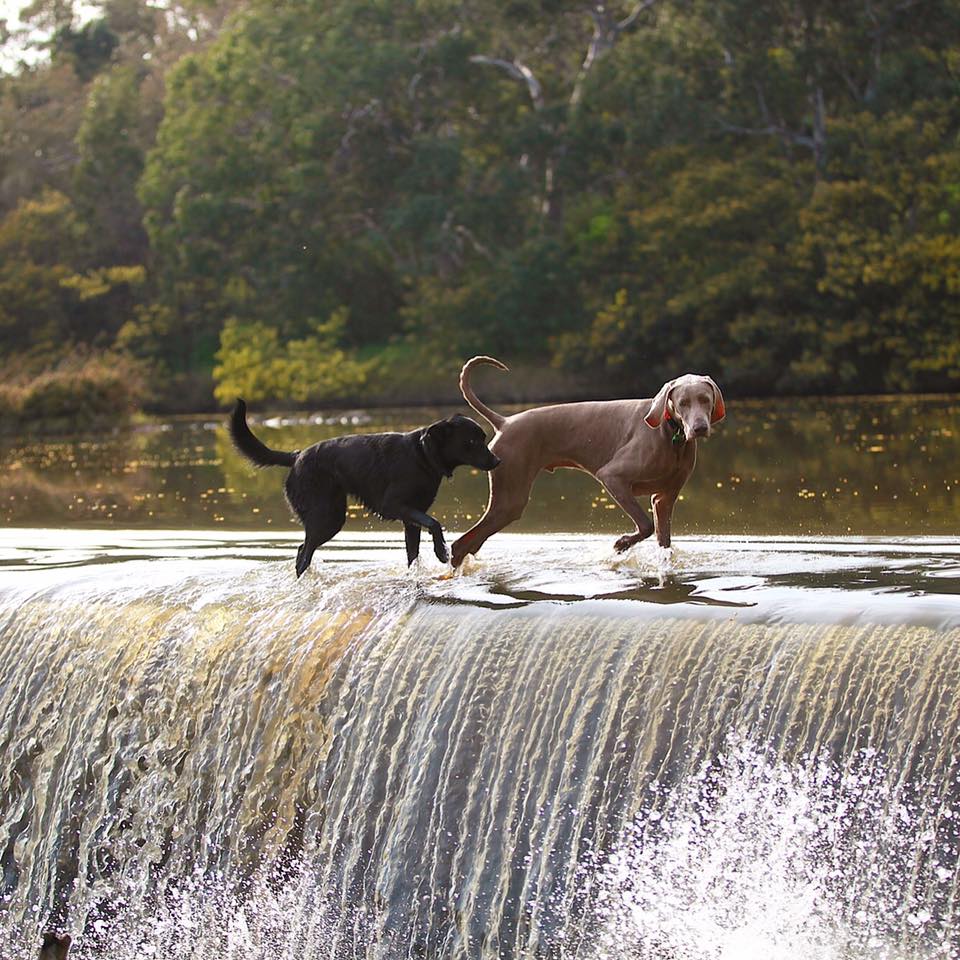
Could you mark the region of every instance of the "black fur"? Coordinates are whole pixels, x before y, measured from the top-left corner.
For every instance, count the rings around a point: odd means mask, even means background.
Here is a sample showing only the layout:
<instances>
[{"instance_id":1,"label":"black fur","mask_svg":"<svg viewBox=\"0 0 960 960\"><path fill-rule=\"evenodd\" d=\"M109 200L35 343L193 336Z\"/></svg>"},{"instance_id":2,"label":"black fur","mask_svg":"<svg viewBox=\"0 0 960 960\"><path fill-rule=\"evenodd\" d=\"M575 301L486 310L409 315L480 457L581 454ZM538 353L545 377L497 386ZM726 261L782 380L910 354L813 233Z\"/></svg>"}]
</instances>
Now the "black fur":
<instances>
[{"instance_id":1,"label":"black fur","mask_svg":"<svg viewBox=\"0 0 960 960\"><path fill-rule=\"evenodd\" d=\"M297 554L296 571L298 578L310 564L314 551L343 529L348 495L355 498L370 510L386 520L398 520L404 523L408 564L419 555L421 527L432 534L435 554L442 563L447 561L448 555L440 522L426 513L435 499L442 477L451 476L454 469L463 464L490 471L501 462L487 447L483 429L472 419L458 415L407 433L387 433L345 436L321 442L302 451L284 452L270 449L254 436L246 422L246 403L239 398L228 422L235 447L257 466L285 466L291 468L284 484L288 503L305 527L305 538Z\"/></svg>"}]
</instances>

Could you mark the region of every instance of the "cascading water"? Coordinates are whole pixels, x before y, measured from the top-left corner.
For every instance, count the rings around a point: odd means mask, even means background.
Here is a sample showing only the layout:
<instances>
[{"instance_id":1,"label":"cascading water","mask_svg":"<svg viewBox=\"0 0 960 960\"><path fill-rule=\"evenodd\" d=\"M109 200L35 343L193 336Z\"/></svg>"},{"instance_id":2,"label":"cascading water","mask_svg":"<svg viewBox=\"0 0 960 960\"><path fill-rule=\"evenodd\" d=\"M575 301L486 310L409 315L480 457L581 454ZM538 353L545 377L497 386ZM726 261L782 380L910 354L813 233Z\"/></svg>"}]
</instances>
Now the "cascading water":
<instances>
[{"instance_id":1,"label":"cascading water","mask_svg":"<svg viewBox=\"0 0 960 960\"><path fill-rule=\"evenodd\" d=\"M272 547L251 542L223 550L166 542L149 563L124 544L101 550L98 564L78 546L25 556L0 579L0 741L6 761L0 774L0 957L35 958L39 929L52 926L74 934L76 958L550 958L679 960L840 960L960 957L960 709L960 552L941 542L800 544L769 540L750 549L720 540L682 543L668 560L651 547L634 561L611 561L605 541L516 537L467 574L449 580L396 567L398 547L370 562L374 542L338 545L302 582L293 581L289 565L254 559Z\"/></svg>"}]
</instances>

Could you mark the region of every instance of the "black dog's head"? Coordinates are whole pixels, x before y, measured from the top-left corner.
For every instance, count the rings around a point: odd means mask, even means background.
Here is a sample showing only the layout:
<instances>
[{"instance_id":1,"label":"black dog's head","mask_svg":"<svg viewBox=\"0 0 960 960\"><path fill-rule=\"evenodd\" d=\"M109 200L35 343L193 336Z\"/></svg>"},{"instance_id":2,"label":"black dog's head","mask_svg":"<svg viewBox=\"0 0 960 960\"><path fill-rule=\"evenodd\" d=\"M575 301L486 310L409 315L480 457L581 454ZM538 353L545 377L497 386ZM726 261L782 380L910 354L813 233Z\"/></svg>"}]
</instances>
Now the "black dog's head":
<instances>
[{"instance_id":1,"label":"black dog's head","mask_svg":"<svg viewBox=\"0 0 960 960\"><path fill-rule=\"evenodd\" d=\"M438 421L426 428L424 442L429 445L434 456L443 469L445 474L449 476L457 466L468 465L484 470L491 470L498 466L501 460L488 449L485 434L481 426L470 418L457 414L447 419Z\"/></svg>"}]
</instances>

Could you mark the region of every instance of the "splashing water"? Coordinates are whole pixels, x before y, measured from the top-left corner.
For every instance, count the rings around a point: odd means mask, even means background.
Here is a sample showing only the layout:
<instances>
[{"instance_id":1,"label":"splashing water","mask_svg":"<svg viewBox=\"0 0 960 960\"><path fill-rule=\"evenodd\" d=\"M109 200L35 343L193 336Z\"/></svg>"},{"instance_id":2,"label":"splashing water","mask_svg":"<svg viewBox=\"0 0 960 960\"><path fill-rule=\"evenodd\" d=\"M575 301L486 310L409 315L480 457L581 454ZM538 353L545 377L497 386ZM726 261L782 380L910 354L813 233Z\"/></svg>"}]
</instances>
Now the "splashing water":
<instances>
[{"instance_id":1,"label":"splashing water","mask_svg":"<svg viewBox=\"0 0 960 960\"><path fill-rule=\"evenodd\" d=\"M452 578L425 562L408 571L397 543L335 544L301 581L290 575L291 543L127 539L102 547L76 536L70 549L19 533L13 571L0 584L0 733L7 763L0 768L0 959L35 960L38 930L50 924L74 935L76 960L694 960L959 960L960 920L958 853L960 750L960 553L941 543L681 543L669 557L652 546L615 558L606 539L516 538Z\"/></svg>"},{"instance_id":2,"label":"splashing water","mask_svg":"<svg viewBox=\"0 0 960 960\"><path fill-rule=\"evenodd\" d=\"M921 809L890 791L890 781L879 758L866 752L841 769L826 760L791 766L749 742L741 742L668 794L651 785L648 807L631 822L603 867L589 876L589 886L597 888L592 920L599 926L596 960L629 957L646 960L899 960L910 958L957 958L960 953L934 903L949 903L958 852L954 843L937 839ZM940 819L955 819L957 810L939 810Z\"/></svg>"}]
</instances>

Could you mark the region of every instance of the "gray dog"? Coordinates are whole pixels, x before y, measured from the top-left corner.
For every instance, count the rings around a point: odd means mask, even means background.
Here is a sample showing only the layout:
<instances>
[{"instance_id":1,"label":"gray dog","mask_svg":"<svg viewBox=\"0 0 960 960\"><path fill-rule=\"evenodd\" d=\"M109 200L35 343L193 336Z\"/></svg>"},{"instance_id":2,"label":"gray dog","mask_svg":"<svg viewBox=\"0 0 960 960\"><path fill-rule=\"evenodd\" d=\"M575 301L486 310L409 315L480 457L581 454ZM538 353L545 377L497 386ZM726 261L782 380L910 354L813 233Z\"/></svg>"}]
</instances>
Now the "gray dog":
<instances>
[{"instance_id":1,"label":"gray dog","mask_svg":"<svg viewBox=\"0 0 960 960\"><path fill-rule=\"evenodd\" d=\"M579 402L538 407L505 418L478 400L468 380L472 367L487 363L505 370L509 368L493 358L481 356L469 360L462 369L459 386L468 404L497 430L490 447L502 463L490 476L490 494L486 510L480 521L453 544L451 560L458 567L468 553L475 554L489 537L521 516L538 472L563 467L579 469L593 475L636 525L636 531L618 538L614 548L621 553L656 531L659 545L669 547L671 518L676 499L695 466L697 439L709 437L712 425L724 419L725 407L721 391L710 377L688 374L667 382L653 399ZM653 523L635 497L650 495L654 514Z\"/></svg>"}]
</instances>

